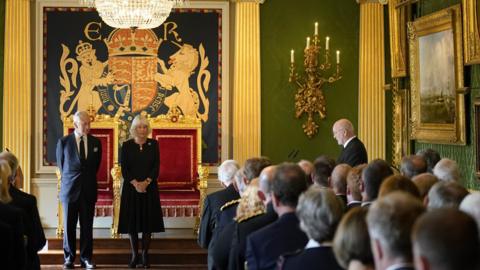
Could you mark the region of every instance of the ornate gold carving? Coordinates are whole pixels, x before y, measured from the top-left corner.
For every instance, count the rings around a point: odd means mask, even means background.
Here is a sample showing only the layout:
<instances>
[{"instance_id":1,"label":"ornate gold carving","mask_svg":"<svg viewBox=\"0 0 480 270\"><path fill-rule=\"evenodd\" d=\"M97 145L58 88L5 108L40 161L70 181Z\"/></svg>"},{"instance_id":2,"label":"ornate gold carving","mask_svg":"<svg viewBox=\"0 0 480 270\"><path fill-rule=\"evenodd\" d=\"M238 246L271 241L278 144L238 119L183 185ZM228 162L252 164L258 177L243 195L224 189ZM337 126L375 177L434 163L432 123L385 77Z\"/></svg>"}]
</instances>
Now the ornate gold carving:
<instances>
[{"instance_id":1,"label":"ornate gold carving","mask_svg":"<svg viewBox=\"0 0 480 270\"><path fill-rule=\"evenodd\" d=\"M463 73L462 35L461 14L460 4L423 17L408 25L409 35L411 87L411 138L416 140L434 143L453 144L458 144L463 145L466 143L465 122L465 112L464 95L465 91ZM452 30L454 46L455 90L454 99L453 103L455 108L455 120L451 123L423 123L421 120L420 79L420 57L419 40L423 37L442 32L442 31ZM438 102L442 102L447 106L447 101L448 97L443 98L443 94L437 98Z\"/></svg>"},{"instance_id":2,"label":"ornate gold carving","mask_svg":"<svg viewBox=\"0 0 480 270\"><path fill-rule=\"evenodd\" d=\"M57 203L58 201L57 210L58 223L57 225L56 234L57 238L62 238L64 230L63 229L63 210L62 205L59 198L61 183L61 173L59 169L57 167L56 171L57 181Z\"/></svg>"},{"instance_id":3,"label":"ornate gold carving","mask_svg":"<svg viewBox=\"0 0 480 270\"><path fill-rule=\"evenodd\" d=\"M208 185L209 168L205 166L199 165L198 166L198 172L199 180L197 184L197 187L200 192L200 200L199 211L199 215L195 218L194 233L198 235L199 231L200 223L201 219L200 217L203 212L203 203L205 199L206 195L206 192Z\"/></svg>"},{"instance_id":4,"label":"ornate gold carving","mask_svg":"<svg viewBox=\"0 0 480 270\"><path fill-rule=\"evenodd\" d=\"M304 51L304 57L305 77L299 77L295 70L295 66L293 61L290 66L290 71L289 82L295 83L298 87L295 97L295 114L296 118L300 118L304 113L307 114L307 122L302 125L303 131L311 139L318 131L318 125L313 117L318 113L320 119L326 118L326 103L322 88L327 83L332 83L342 78L341 73L341 69L339 63L339 55L337 50L337 63L335 69L331 75L324 75L324 73L331 71L332 65L330 62L330 51L325 48L324 55L324 62L319 65L319 59L321 46L319 44L319 36L314 34L313 45L309 45L309 37L307 42L307 46ZM328 37L327 42L328 45Z\"/></svg>"},{"instance_id":5,"label":"ornate gold carving","mask_svg":"<svg viewBox=\"0 0 480 270\"><path fill-rule=\"evenodd\" d=\"M400 166L402 157L410 154L409 127L409 122L408 124L410 106L409 103L409 91L406 89L400 89L400 79L394 77L393 82L392 96L393 102L393 160L393 164L396 168Z\"/></svg>"},{"instance_id":6,"label":"ornate gold carving","mask_svg":"<svg viewBox=\"0 0 480 270\"><path fill-rule=\"evenodd\" d=\"M111 170L111 173L113 181L114 204L113 207L113 219L111 231L111 234L113 238L117 238L119 237L118 230L119 219L120 207L120 200L121 196L120 192L121 180L122 176L121 171L121 167L117 164L119 163L115 162L114 166Z\"/></svg>"},{"instance_id":7,"label":"ornate gold carving","mask_svg":"<svg viewBox=\"0 0 480 270\"><path fill-rule=\"evenodd\" d=\"M396 7L401 0L390 0L388 4L389 14L390 43L391 55L391 60L392 78L405 77L407 74L407 39L406 35L407 31L406 29L407 17L409 7Z\"/></svg>"},{"instance_id":8,"label":"ornate gold carving","mask_svg":"<svg viewBox=\"0 0 480 270\"><path fill-rule=\"evenodd\" d=\"M480 63L480 36L478 26L479 21L477 12L477 8L478 1L474 0L462 0L463 14L463 33L464 55L464 61L466 65L476 64Z\"/></svg>"}]
</instances>

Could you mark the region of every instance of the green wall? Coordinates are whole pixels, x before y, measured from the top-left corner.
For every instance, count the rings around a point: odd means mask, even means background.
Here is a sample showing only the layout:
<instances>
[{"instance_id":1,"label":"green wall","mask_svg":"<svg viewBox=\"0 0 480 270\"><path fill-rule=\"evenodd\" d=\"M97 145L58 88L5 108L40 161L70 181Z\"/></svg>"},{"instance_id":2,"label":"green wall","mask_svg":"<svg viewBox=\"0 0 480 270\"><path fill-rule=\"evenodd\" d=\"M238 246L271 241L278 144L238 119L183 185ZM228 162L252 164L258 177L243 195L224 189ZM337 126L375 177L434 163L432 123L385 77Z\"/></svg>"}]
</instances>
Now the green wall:
<instances>
[{"instance_id":1,"label":"green wall","mask_svg":"<svg viewBox=\"0 0 480 270\"><path fill-rule=\"evenodd\" d=\"M338 118L349 118L357 127L358 109L359 24L359 5L354 1L343 1L340 5L337 0L304 0L300 1L282 0L270 0L261 5L261 55L262 97L261 101L262 127L262 155L268 156L275 162L287 161L289 153L295 149L299 150L297 157L292 160L307 159L312 160L320 154L326 154L335 158L339 155L340 149L332 135L331 127ZM326 101L327 117L319 122L319 133L311 139L305 136L301 126L306 117L296 119L294 113L294 95L296 87L288 82L290 57L290 50L294 48L297 71L303 70L302 59L306 36L313 36L314 24L317 20L319 24L319 32L322 48L326 35L330 37L331 60L335 61L334 51L338 49L341 53L341 65L343 69L343 78L332 85L327 85L324 89Z\"/></svg>"},{"instance_id":2,"label":"green wall","mask_svg":"<svg viewBox=\"0 0 480 270\"><path fill-rule=\"evenodd\" d=\"M470 69L470 75L465 78L467 84L470 85L470 94L466 96L466 109L467 145L465 146L446 145L419 143L415 141L414 146L415 153L418 149L430 148L437 150L442 157L447 157L456 160L460 167L463 175L463 183L467 188L474 189L480 189L480 183L475 176L475 149L473 140L474 136L473 129L473 101L475 97L480 97L480 65L474 65L471 67L465 67L466 70ZM459 0L422 0L417 6L417 14L423 16L462 2Z\"/></svg>"}]
</instances>

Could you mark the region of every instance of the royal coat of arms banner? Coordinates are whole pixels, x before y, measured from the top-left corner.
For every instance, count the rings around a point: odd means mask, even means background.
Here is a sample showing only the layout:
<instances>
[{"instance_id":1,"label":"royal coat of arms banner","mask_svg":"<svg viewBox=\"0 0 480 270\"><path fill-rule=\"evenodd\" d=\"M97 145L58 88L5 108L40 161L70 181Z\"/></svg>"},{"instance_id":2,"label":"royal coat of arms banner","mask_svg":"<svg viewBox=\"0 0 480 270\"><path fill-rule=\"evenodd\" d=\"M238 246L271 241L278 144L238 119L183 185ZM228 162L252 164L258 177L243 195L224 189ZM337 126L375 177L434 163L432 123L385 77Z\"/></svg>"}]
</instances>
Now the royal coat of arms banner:
<instances>
[{"instance_id":1,"label":"royal coat of arms banner","mask_svg":"<svg viewBox=\"0 0 480 270\"><path fill-rule=\"evenodd\" d=\"M62 118L72 116L78 109L118 118L124 123L120 132L120 142L129 137L129 126L135 115L141 113L148 114L153 117L174 112L187 116L199 118L202 122L202 161L207 164L217 164L221 159L222 68L222 9L208 8L186 8L174 9L166 21L159 28L148 30L113 29L105 24L94 9L79 7L43 7L43 79L43 166L49 166L55 164L55 148L57 140L63 135Z\"/></svg>"}]
</instances>

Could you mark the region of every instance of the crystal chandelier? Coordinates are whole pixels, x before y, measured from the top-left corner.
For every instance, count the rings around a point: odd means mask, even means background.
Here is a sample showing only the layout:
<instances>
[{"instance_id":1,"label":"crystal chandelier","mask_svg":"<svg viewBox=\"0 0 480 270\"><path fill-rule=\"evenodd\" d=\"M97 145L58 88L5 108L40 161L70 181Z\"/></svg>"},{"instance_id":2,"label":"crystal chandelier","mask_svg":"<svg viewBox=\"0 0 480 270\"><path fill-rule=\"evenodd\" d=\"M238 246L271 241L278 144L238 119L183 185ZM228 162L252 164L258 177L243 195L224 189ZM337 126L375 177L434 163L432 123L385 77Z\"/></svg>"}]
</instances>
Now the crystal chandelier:
<instances>
[{"instance_id":1,"label":"crystal chandelier","mask_svg":"<svg viewBox=\"0 0 480 270\"><path fill-rule=\"evenodd\" d=\"M103 21L108 25L114 28L149 29L158 27L166 20L170 13L173 6L183 4L185 0L81 0L82 3L90 7L95 7Z\"/></svg>"}]
</instances>

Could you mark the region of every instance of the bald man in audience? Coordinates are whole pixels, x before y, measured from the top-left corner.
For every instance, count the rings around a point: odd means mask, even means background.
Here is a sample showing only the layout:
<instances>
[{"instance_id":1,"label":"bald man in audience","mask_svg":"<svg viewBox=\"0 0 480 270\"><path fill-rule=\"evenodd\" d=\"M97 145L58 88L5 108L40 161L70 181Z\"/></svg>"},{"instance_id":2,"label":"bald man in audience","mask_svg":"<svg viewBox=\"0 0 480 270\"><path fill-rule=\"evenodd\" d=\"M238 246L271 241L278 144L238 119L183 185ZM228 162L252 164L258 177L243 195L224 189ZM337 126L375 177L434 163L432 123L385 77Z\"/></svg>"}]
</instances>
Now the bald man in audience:
<instances>
[{"instance_id":1,"label":"bald man in audience","mask_svg":"<svg viewBox=\"0 0 480 270\"><path fill-rule=\"evenodd\" d=\"M332 128L333 136L337 141L338 144L343 146L341 153L337 160L338 164L344 163L348 164L353 167L354 166L368 162L367 152L365 147L363 143L356 137L355 132L353 125L349 120L345 119L340 119L334 123Z\"/></svg>"},{"instance_id":2,"label":"bald man in audience","mask_svg":"<svg viewBox=\"0 0 480 270\"><path fill-rule=\"evenodd\" d=\"M362 196L361 187L363 186L361 176L362 178L362 173L363 169L368 165L366 164L362 164L354 167L350 170L347 176L347 192L346 190L347 198L347 211L352 208L361 206L362 202Z\"/></svg>"},{"instance_id":3,"label":"bald man in audience","mask_svg":"<svg viewBox=\"0 0 480 270\"><path fill-rule=\"evenodd\" d=\"M415 224L412 236L415 266L415 270L478 270L480 266L479 263L480 245L478 228L472 217L456 209L437 209L428 212L418 219Z\"/></svg>"},{"instance_id":4,"label":"bald man in audience","mask_svg":"<svg viewBox=\"0 0 480 270\"><path fill-rule=\"evenodd\" d=\"M380 159L376 159L369 163L363 171L362 174L362 197L363 199L362 206L367 207L375 200L377 199L380 187L382 183L388 176L393 175L393 171L389 165L386 161Z\"/></svg>"},{"instance_id":5,"label":"bald man in audience","mask_svg":"<svg viewBox=\"0 0 480 270\"><path fill-rule=\"evenodd\" d=\"M416 185L420 193L420 198L421 196L422 201L424 201L431 187L439 181L437 177L430 173L422 173L412 178L412 182Z\"/></svg>"},{"instance_id":6,"label":"bald man in audience","mask_svg":"<svg viewBox=\"0 0 480 270\"><path fill-rule=\"evenodd\" d=\"M331 177L331 187L338 198L342 200L343 206L347 206L347 198L346 194L347 184L347 176L351 168L351 166L347 164L339 164L333 169Z\"/></svg>"},{"instance_id":7,"label":"bald man in audience","mask_svg":"<svg viewBox=\"0 0 480 270\"><path fill-rule=\"evenodd\" d=\"M436 150L428 148L429 149L422 149L418 151L417 151L416 155L422 156L425 160L427 164L427 172L432 173L433 173L433 169L438 162L441 158L439 153Z\"/></svg>"},{"instance_id":8,"label":"bald man in audience","mask_svg":"<svg viewBox=\"0 0 480 270\"><path fill-rule=\"evenodd\" d=\"M272 185L277 166L270 166L263 169L259 177L259 196L263 201L266 208L266 213L242 220L237 222L234 230L230 252L229 257L229 270L244 269L245 262L246 240L249 235L254 232L272 223L278 219L278 216L273 207L271 199Z\"/></svg>"},{"instance_id":9,"label":"bald man in audience","mask_svg":"<svg viewBox=\"0 0 480 270\"><path fill-rule=\"evenodd\" d=\"M433 170L433 174L441 181L452 181L459 182L461 176L460 171L456 162L453 160L447 158L443 158L436 164Z\"/></svg>"},{"instance_id":10,"label":"bald man in audience","mask_svg":"<svg viewBox=\"0 0 480 270\"><path fill-rule=\"evenodd\" d=\"M401 174L411 179L412 178L417 175L423 173L427 172L427 165L426 161L422 156L416 155L409 155L411 156L406 156L402 158L402 160L400 170Z\"/></svg>"},{"instance_id":11,"label":"bald man in audience","mask_svg":"<svg viewBox=\"0 0 480 270\"><path fill-rule=\"evenodd\" d=\"M460 205L460 210L468 214L473 217L477 224L480 234L480 192L476 192L466 196L462 201Z\"/></svg>"},{"instance_id":12,"label":"bald man in audience","mask_svg":"<svg viewBox=\"0 0 480 270\"><path fill-rule=\"evenodd\" d=\"M370 206L367 216L367 221L373 255L374 255L375 267L378 270L413 270L413 258L410 237L413 225L417 218L424 213L425 209L421 202L416 198L405 192L397 191L380 198Z\"/></svg>"},{"instance_id":13,"label":"bald man in audience","mask_svg":"<svg viewBox=\"0 0 480 270\"><path fill-rule=\"evenodd\" d=\"M465 197L469 194L468 190L456 182L450 181L446 182L444 181L440 181L433 186L430 190L428 194L428 209L447 208L454 208L458 209L460 204Z\"/></svg>"}]
</instances>

